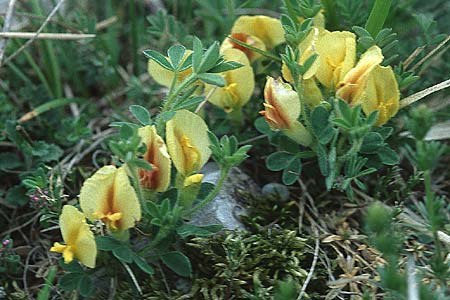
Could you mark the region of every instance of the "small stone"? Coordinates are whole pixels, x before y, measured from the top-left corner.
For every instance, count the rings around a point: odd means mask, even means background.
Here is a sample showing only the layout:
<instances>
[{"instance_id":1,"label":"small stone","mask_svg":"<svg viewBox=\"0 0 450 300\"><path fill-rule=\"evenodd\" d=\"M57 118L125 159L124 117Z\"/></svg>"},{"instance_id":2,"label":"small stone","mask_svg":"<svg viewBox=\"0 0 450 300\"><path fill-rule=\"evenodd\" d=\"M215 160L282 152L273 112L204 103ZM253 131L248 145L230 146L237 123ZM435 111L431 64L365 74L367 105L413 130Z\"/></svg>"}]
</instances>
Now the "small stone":
<instances>
[{"instance_id":1,"label":"small stone","mask_svg":"<svg viewBox=\"0 0 450 300\"><path fill-rule=\"evenodd\" d=\"M277 183L269 183L265 185L264 185L262 189L262 194L265 196L270 196L279 198L282 201L287 201L289 198L289 192L288 188L284 185Z\"/></svg>"},{"instance_id":2,"label":"small stone","mask_svg":"<svg viewBox=\"0 0 450 300\"><path fill-rule=\"evenodd\" d=\"M192 218L189 223L195 225L206 225L219 224L228 230L234 230L236 229L245 230L245 225L241 222L239 216L246 215L245 201L241 196L242 192L249 193L255 195L260 194L260 189L252 179L238 168L233 168L230 172L218 196L192 216ZM207 182L216 184L220 175L220 171L216 163L208 163L199 173L204 174L203 182Z\"/></svg>"}]
</instances>

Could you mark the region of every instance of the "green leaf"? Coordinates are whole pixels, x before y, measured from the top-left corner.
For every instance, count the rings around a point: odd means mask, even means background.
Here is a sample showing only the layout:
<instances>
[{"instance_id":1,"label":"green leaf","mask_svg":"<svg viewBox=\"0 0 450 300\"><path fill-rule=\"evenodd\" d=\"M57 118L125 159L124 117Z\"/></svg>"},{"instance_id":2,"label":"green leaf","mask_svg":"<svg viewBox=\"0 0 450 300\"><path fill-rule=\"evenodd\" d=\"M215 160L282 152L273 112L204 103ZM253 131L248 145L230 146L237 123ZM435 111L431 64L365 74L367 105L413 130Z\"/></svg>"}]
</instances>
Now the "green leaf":
<instances>
[{"instance_id":1,"label":"green leaf","mask_svg":"<svg viewBox=\"0 0 450 300\"><path fill-rule=\"evenodd\" d=\"M14 169L19 167L22 166L22 162L21 162L19 157L16 154L8 152L3 152L5 153L0 153L0 169Z\"/></svg>"},{"instance_id":2,"label":"green leaf","mask_svg":"<svg viewBox=\"0 0 450 300\"><path fill-rule=\"evenodd\" d=\"M161 112L160 117L162 117L165 122L167 122L173 118L175 116L176 112L174 111L167 111L162 113Z\"/></svg>"},{"instance_id":3,"label":"green leaf","mask_svg":"<svg viewBox=\"0 0 450 300\"><path fill-rule=\"evenodd\" d=\"M219 224L216 225L198 226L190 224L185 224L178 228L177 227L177 232L181 237L185 238L189 236L197 236L204 237L213 235L223 229L223 226Z\"/></svg>"},{"instance_id":4,"label":"green leaf","mask_svg":"<svg viewBox=\"0 0 450 300\"><path fill-rule=\"evenodd\" d=\"M398 164L400 159L398 154L392 149L387 146L380 148L377 153L378 156L383 164L388 165L394 165Z\"/></svg>"},{"instance_id":5,"label":"green leaf","mask_svg":"<svg viewBox=\"0 0 450 300\"><path fill-rule=\"evenodd\" d=\"M173 71L174 71L174 68L173 68L171 63L167 60L167 58L160 53L156 51L152 50L146 50L142 53L144 53L144 55L153 60L157 63L162 67L168 70Z\"/></svg>"},{"instance_id":6,"label":"green leaf","mask_svg":"<svg viewBox=\"0 0 450 300\"><path fill-rule=\"evenodd\" d=\"M224 87L226 83L224 77L218 74L208 73L203 73L198 75L198 79L199 79L206 83L221 87Z\"/></svg>"},{"instance_id":7,"label":"green leaf","mask_svg":"<svg viewBox=\"0 0 450 300\"><path fill-rule=\"evenodd\" d=\"M154 273L154 272L153 268L149 265L145 259L141 257L136 254L133 255L133 260L136 265L144 272L150 275L153 275Z\"/></svg>"},{"instance_id":8,"label":"green leaf","mask_svg":"<svg viewBox=\"0 0 450 300\"><path fill-rule=\"evenodd\" d=\"M329 112L322 106L317 106L313 111L311 115L311 120L313 131L316 136L321 144L326 144L330 142L333 137L334 132L329 120Z\"/></svg>"},{"instance_id":9,"label":"green leaf","mask_svg":"<svg viewBox=\"0 0 450 300\"><path fill-rule=\"evenodd\" d=\"M276 152L269 155L266 160L266 164L268 169L272 171L279 171L284 169L287 168L296 157L290 153L283 151L279 151L281 152Z\"/></svg>"},{"instance_id":10,"label":"green leaf","mask_svg":"<svg viewBox=\"0 0 450 300\"><path fill-rule=\"evenodd\" d=\"M193 41L193 45L192 64L193 70L195 73L199 73L199 69L203 54L203 46L201 40L196 37L194 37Z\"/></svg>"},{"instance_id":11,"label":"green leaf","mask_svg":"<svg viewBox=\"0 0 450 300\"><path fill-rule=\"evenodd\" d=\"M57 161L63 154L64 153L62 149L58 146L54 144L47 144L46 142L42 141L38 141L34 143L33 142L32 155L38 157L43 162Z\"/></svg>"},{"instance_id":12,"label":"green leaf","mask_svg":"<svg viewBox=\"0 0 450 300\"><path fill-rule=\"evenodd\" d=\"M125 245L120 245L122 246L112 249L113 255L118 259L122 261L127 263L131 263L133 260L133 253L129 247Z\"/></svg>"},{"instance_id":13,"label":"green leaf","mask_svg":"<svg viewBox=\"0 0 450 300\"><path fill-rule=\"evenodd\" d=\"M361 146L360 151L362 153L370 154L375 153L377 152L379 148L383 146L384 142L383 138L379 133L375 132L369 132L368 134L364 136L363 142Z\"/></svg>"},{"instance_id":14,"label":"green leaf","mask_svg":"<svg viewBox=\"0 0 450 300\"><path fill-rule=\"evenodd\" d=\"M188 277L191 276L192 272L192 267L189 258L182 253L178 251L173 251L163 254L161 257L162 262L173 271L179 275L184 277Z\"/></svg>"},{"instance_id":15,"label":"green leaf","mask_svg":"<svg viewBox=\"0 0 450 300\"><path fill-rule=\"evenodd\" d=\"M387 17L393 0L375 0L374 4L368 19L365 26L366 30L370 33L372 37L376 37L382 28Z\"/></svg>"},{"instance_id":16,"label":"green leaf","mask_svg":"<svg viewBox=\"0 0 450 300\"><path fill-rule=\"evenodd\" d=\"M62 276L59 280L58 284L61 289L65 291L69 291L77 289L79 285L79 283L84 276L84 274L82 273L67 273Z\"/></svg>"},{"instance_id":17,"label":"green leaf","mask_svg":"<svg viewBox=\"0 0 450 300\"><path fill-rule=\"evenodd\" d=\"M120 127L119 135L122 140L127 140L131 138L134 134L134 128L126 124L124 124L124 125Z\"/></svg>"},{"instance_id":18,"label":"green leaf","mask_svg":"<svg viewBox=\"0 0 450 300\"><path fill-rule=\"evenodd\" d=\"M62 259L59 260L59 265L64 271L72 273L83 273L84 271L83 269L77 260L74 260L70 263L64 263L64 260Z\"/></svg>"},{"instance_id":19,"label":"green leaf","mask_svg":"<svg viewBox=\"0 0 450 300\"><path fill-rule=\"evenodd\" d=\"M150 125L152 124L151 120L151 116L147 109L139 105L131 105L129 108L130 111L135 118L143 125Z\"/></svg>"},{"instance_id":20,"label":"green leaf","mask_svg":"<svg viewBox=\"0 0 450 300\"><path fill-rule=\"evenodd\" d=\"M283 170L282 179L283 183L286 185L291 185L298 179L302 169L302 166L300 158L296 157L293 161L291 161L287 168Z\"/></svg>"},{"instance_id":21,"label":"green leaf","mask_svg":"<svg viewBox=\"0 0 450 300\"><path fill-rule=\"evenodd\" d=\"M319 167L322 174L325 177L329 175L328 155L327 154L325 146L318 144L317 147L317 155Z\"/></svg>"},{"instance_id":22,"label":"green leaf","mask_svg":"<svg viewBox=\"0 0 450 300\"><path fill-rule=\"evenodd\" d=\"M79 280L78 285L78 289L80 293L80 295L84 297L88 297L93 291L94 288L92 280L89 275L85 275Z\"/></svg>"},{"instance_id":23,"label":"green leaf","mask_svg":"<svg viewBox=\"0 0 450 300\"><path fill-rule=\"evenodd\" d=\"M97 236L95 239L97 247L100 250L106 251L110 251L118 248L124 245L119 241L111 237L107 236Z\"/></svg>"},{"instance_id":24,"label":"green leaf","mask_svg":"<svg viewBox=\"0 0 450 300\"><path fill-rule=\"evenodd\" d=\"M27 190L21 185L19 184L8 189L6 196L6 201L10 204L16 206L22 206L29 202L29 198L26 194Z\"/></svg>"},{"instance_id":25,"label":"green leaf","mask_svg":"<svg viewBox=\"0 0 450 300\"><path fill-rule=\"evenodd\" d=\"M173 68L177 70L179 67L183 59L186 49L184 46L180 45L172 45L168 50L168 56L170 61Z\"/></svg>"},{"instance_id":26,"label":"green leaf","mask_svg":"<svg viewBox=\"0 0 450 300\"><path fill-rule=\"evenodd\" d=\"M198 73L203 73L207 72L215 66L220 57L219 44L218 42L214 42L206 51L204 54L198 70Z\"/></svg>"},{"instance_id":27,"label":"green leaf","mask_svg":"<svg viewBox=\"0 0 450 300\"><path fill-rule=\"evenodd\" d=\"M177 102L173 107L174 110L188 109L195 108L202 102L206 99L205 98L204 96L196 96L192 97L180 102Z\"/></svg>"},{"instance_id":28,"label":"green leaf","mask_svg":"<svg viewBox=\"0 0 450 300\"><path fill-rule=\"evenodd\" d=\"M237 69L243 66L243 64L237 62L231 61L225 61L217 65L208 71L210 73L220 73L228 71Z\"/></svg>"}]
</instances>

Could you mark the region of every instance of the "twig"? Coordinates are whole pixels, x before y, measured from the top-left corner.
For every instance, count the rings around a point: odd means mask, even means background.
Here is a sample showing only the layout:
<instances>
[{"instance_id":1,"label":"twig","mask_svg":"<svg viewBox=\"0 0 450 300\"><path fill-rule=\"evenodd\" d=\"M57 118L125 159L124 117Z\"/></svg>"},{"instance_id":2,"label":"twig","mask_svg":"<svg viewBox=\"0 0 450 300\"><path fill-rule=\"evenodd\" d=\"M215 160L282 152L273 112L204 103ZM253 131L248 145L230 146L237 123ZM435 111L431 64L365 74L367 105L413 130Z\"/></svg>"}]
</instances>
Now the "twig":
<instances>
[{"instance_id":1,"label":"twig","mask_svg":"<svg viewBox=\"0 0 450 300\"><path fill-rule=\"evenodd\" d=\"M117 16L113 16L109 18L97 23L95 29L97 30L95 31L100 31L108 27L112 24L118 21L118 17Z\"/></svg>"},{"instance_id":2,"label":"twig","mask_svg":"<svg viewBox=\"0 0 450 300\"><path fill-rule=\"evenodd\" d=\"M314 273L315 267L318 259L319 247L320 244L319 235L317 228L313 227L314 234L316 235L315 247L313 260L309 271L305 281L303 285L299 295L298 294L297 300L303 299L302 298L305 293L307 287Z\"/></svg>"},{"instance_id":3,"label":"twig","mask_svg":"<svg viewBox=\"0 0 450 300\"><path fill-rule=\"evenodd\" d=\"M130 276L133 282L133 283L141 296L143 294L142 291L141 287L140 287L138 282L134 274L131 269L127 264L120 260L120 261Z\"/></svg>"},{"instance_id":4,"label":"twig","mask_svg":"<svg viewBox=\"0 0 450 300\"><path fill-rule=\"evenodd\" d=\"M0 61L0 67L2 66L13 59L25 49L32 44L41 33L45 27L51 19L53 17L64 2L66 0L60 0L47 17L33 37L24 44L11 55L5 59L5 60L2 64Z\"/></svg>"},{"instance_id":5,"label":"twig","mask_svg":"<svg viewBox=\"0 0 450 300\"><path fill-rule=\"evenodd\" d=\"M432 56L444 46L450 39L450 34L449 36L435 48L431 51L416 64L410 69L413 71L416 69Z\"/></svg>"},{"instance_id":6,"label":"twig","mask_svg":"<svg viewBox=\"0 0 450 300\"><path fill-rule=\"evenodd\" d=\"M208 101L209 99L215 91L217 88L217 86L215 87L209 91L209 92L206 96L204 100L199 104L195 110L195 113L198 113Z\"/></svg>"},{"instance_id":7,"label":"twig","mask_svg":"<svg viewBox=\"0 0 450 300\"><path fill-rule=\"evenodd\" d=\"M14 7L16 0L10 0L10 2L9 2L6 14L4 21L3 32L6 32L10 30L13 12L14 11ZM6 39L2 39L1 41L0 39L0 66L3 59L6 47L7 41Z\"/></svg>"},{"instance_id":8,"label":"twig","mask_svg":"<svg viewBox=\"0 0 450 300\"><path fill-rule=\"evenodd\" d=\"M60 40L76 40L89 38L93 38L97 35L93 34L87 34L65 33L40 33L37 37L35 32L1 32L0 34L0 38L4 38L7 39L11 38L28 39L37 39Z\"/></svg>"},{"instance_id":9,"label":"twig","mask_svg":"<svg viewBox=\"0 0 450 300\"><path fill-rule=\"evenodd\" d=\"M446 88L450 86L450 79L447 80L442 82L426 89L416 93L401 100L400 103L400 107L402 108L412 104L420 100L428 95Z\"/></svg>"}]
</instances>

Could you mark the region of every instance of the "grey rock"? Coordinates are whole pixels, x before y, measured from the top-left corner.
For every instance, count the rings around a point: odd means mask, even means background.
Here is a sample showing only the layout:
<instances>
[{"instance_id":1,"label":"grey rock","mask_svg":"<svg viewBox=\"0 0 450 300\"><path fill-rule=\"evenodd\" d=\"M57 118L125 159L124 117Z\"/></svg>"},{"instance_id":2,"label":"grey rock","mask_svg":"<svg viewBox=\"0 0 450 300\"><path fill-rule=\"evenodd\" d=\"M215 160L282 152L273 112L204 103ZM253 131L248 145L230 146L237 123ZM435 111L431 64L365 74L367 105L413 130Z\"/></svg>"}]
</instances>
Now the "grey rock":
<instances>
[{"instance_id":1,"label":"grey rock","mask_svg":"<svg viewBox=\"0 0 450 300\"><path fill-rule=\"evenodd\" d=\"M289 198L289 191L287 187L286 186L279 183L269 183L265 185L264 185L262 189L262 194L265 196L270 196L279 198L282 201L287 201Z\"/></svg>"},{"instance_id":2,"label":"grey rock","mask_svg":"<svg viewBox=\"0 0 450 300\"><path fill-rule=\"evenodd\" d=\"M245 230L244 224L240 221L239 217L246 214L246 204L244 199L239 195L243 192L255 195L260 194L260 189L252 179L238 168L233 168L230 172L218 196L195 214L193 216L189 223L196 225L202 225L221 224L225 229L232 230L238 229ZM218 167L215 163L209 163L199 172L204 174L203 182L207 182L216 184L220 175L220 171Z\"/></svg>"}]
</instances>

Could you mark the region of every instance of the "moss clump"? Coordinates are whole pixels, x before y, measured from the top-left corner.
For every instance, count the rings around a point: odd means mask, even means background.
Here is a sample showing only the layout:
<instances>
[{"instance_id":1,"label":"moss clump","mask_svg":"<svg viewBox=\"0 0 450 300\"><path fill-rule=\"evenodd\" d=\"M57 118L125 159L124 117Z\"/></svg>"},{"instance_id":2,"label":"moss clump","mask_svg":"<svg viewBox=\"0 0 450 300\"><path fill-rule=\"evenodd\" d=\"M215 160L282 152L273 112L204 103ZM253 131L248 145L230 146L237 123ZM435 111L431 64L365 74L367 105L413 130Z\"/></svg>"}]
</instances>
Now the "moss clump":
<instances>
[{"instance_id":1,"label":"moss clump","mask_svg":"<svg viewBox=\"0 0 450 300\"><path fill-rule=\"evenodd\" d=\"M193 283L193 290L199 290L195 299L229 299L233 296L237 299L254 299L251 295L260 294L266 286L268 297L279 280L290 278L300 286L307 274L302 265L305 253L305 239L298 237L294 231L275 229L271 229L264 232L253 234L242 232L231 232L211 238L196 238L187 243L187 250L190 254L197 276Z\"/></svg>"}]
</instances>

